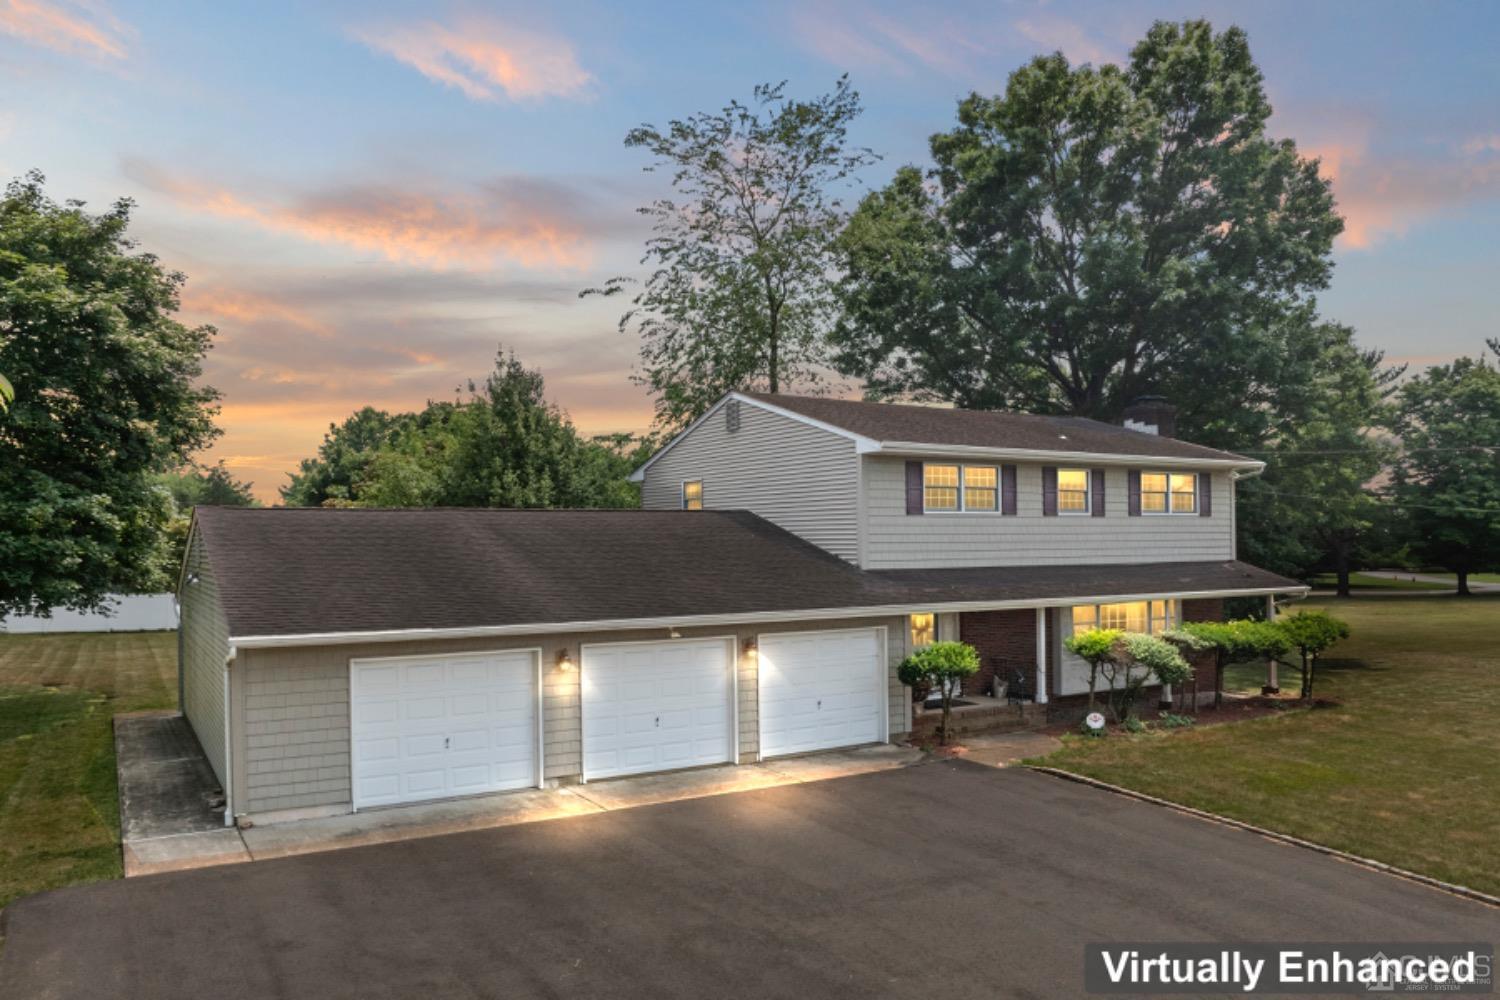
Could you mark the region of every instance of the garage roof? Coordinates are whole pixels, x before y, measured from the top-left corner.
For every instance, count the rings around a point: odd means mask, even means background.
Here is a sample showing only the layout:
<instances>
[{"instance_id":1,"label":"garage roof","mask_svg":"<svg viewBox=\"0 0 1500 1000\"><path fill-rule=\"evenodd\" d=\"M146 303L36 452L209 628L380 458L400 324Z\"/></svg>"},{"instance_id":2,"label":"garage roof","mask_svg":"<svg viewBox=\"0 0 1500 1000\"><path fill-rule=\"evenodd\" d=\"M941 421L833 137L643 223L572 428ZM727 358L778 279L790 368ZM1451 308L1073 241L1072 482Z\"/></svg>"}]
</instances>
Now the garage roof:
<instances>
[{"instance_id":1,"label":"garage roof","mask_svg":"<svg viewBox=\"0 0 1500 1000\"><path fill-rule=\"evenodd\" d=\"M425 634L540 632L562 626L592 629L739 620L872 615L1067 598L1296 590L1302 585L1241 563L1171 563L1150 565L864 572L752 514L740 511L240 508L198 507L193 516L218 588L231 636L245 645L335 641L338 637L420 638Z\"/></svg>"}]
</instances>

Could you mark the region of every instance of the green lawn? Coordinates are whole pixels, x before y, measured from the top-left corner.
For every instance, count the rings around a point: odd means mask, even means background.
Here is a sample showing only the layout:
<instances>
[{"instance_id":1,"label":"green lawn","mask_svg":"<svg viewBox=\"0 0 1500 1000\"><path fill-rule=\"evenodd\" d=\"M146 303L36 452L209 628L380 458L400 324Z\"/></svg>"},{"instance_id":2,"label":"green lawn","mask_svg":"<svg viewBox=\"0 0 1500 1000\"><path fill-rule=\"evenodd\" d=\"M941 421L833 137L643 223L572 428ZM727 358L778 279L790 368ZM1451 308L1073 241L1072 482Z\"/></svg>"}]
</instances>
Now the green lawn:
<instances>
[{"instance_id":1,"label":"green lawn","mask_svg":"<svg viewBox=\"0 0 1500 1000\"><path fill-rule=\"evenodd\" d=\"M1443 590L1452 588L1439 583L1396 579L1354 573L1350 575L1350 587L1357 590L1371 589L1376 590ZM1312 586L1322 589L1336 588L1337 580L1333 574L1323 574L1313 578L1310 582Z\"/></svg>"},{"instance_id":2,"label":"green lawn","mask_svg":"<svg viewBox=\"0 0 1500 1000\"><path fill-rule=\"evenodd\" d=\"M167 632L0 636L0 906L19 896L73 883L120 877L121 869L116 780L111 717L119 712L176 705L175 634Z\"/></svg>"},{"instance_id":3,"label":"green lawn","mask_svg":"<svg viewBox=\"0 0 1500 1000\"><path fill-rule=\"evenodd\" d=\"M1500 584L1500 573L1471 573L1468 578L1470 583L1477 583ZM1422 574L1441 578L1451 581L1456 587L1456 574L1441 572Z\"/></svg>"},{"instance_id":4,"label":"green lawn","mask_svg":"<svg viewBox=\"0 0 1500 1000\"><path fill-rule=\"evenodd\" d=\"M1500 598L1359 598L1311 602L1349 620L1355 634L1326 665L1318 682L1318 694L1341 705L1212 727L1092 740L1068 736L1064 749L1044 759L1047 764L1500 895L1500 727L1493 712L1500 703ZM1295 685L1295 671L1282 687Z\"/></svg>"}]
</instances>

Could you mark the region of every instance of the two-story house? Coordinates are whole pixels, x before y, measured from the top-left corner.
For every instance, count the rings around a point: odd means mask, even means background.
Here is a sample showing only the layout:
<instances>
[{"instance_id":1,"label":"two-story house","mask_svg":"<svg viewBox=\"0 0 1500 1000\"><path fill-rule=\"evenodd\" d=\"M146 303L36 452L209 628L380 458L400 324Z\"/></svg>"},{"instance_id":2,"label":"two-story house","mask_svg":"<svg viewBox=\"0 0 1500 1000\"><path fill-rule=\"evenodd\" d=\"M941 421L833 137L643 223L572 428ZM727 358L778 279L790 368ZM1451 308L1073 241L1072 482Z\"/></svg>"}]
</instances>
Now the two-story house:
<instances>
[{"instance_id":1,"label":"two-story house","mask_svg":"<svg viewBox=\"0 0 1500 1000\"><path fill-rule=\"evenodd\" d=\"M1174 439L1167 405L1144 400L1121 427L1084 420L734 392L637 470L645 510L376 510L197 508L179 585L181 704L227 796L226 819L284 820L403 803L766 758L898 739L913 726L913 704L895 669L912 649L939 638L959 638L979 648L985 667L974 691L998 674L1044 706L1083 692L1087 676L1060 645L1071 629L1099 623L1146 631L1186 619L1219 617L1225 597L1298 593L1301 585L1234 560L1234 483L1261 463Z\"/></svg>"},{"instance_id":2,"label":"two-story house","mask_svg":"<svg viewBox=\"0 0 1500 1000\"><path fill-rule=\"evenodd\" d=\"M907 628L914 641L956 638L976 646L984 666L972 689L985 692L997 671L1012 684L1018 672L1038 702L1087 692L1088 667L1061 646L1075 628L1098 626L1159 632L1182 620L1219 620L1224 597L1295 591L1299 586L1235 561L1235 483L1263 471L1263 462L1175 439L1174 409L1159 397L1145 397L1127 409L1122 427L1085 419L754 393L734 393L667 445L636 473L645 509L745 509L753 512L888 582L933 588L934 610L911 615Z\"/></svg>"}]
</instances>

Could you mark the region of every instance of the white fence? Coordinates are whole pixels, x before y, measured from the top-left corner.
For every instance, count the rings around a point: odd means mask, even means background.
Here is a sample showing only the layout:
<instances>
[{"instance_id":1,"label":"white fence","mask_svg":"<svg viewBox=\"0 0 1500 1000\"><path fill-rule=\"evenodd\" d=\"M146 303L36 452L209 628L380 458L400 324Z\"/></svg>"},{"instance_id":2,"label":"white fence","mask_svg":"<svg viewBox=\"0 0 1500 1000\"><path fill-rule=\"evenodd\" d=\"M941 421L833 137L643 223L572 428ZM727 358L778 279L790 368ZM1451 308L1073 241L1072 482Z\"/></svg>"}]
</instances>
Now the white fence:
<instances>
[{"instance_id":1,"label":"white fence","mask_svg":"<svg viewBox=\"0 0 1500 1000\"><path fill-rule=\"evenodd\" d=\"M177 628L177 616L173 594L149 594L145 595L111 595L111 613L79 612L62 609L54 610L50 618L23 616L0 618L0 633L103 632L120 631L168 630Z\"/></svg>"}]
</instances>

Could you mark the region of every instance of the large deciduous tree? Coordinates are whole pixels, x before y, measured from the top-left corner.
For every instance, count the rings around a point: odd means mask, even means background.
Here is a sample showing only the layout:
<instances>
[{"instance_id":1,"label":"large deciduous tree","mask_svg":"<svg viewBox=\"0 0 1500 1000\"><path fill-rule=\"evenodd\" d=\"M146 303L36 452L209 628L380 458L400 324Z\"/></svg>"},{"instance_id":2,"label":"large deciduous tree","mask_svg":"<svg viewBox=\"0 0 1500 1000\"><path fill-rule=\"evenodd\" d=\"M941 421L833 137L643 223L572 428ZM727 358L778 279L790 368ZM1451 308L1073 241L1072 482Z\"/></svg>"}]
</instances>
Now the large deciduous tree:
<instances>
[{"instance_id":1,"label":"large deciduous tree","mask_svg":"<svg viewBox=\"0 0 1500 1000\"><path fill-rule=\"evenodd\" d=\"M413 418L410 414L392 414L367 405L338 425L330 425L315 457L301 460L298 472L292 474L289 483L279 488L283 502L290 506L315 506L352 500L356 484L363 479L368 465L383 444Z\"/></svg>"},{"instance_id":2,"label":"large deciduous tree","mask_svg":"<svg viewBox=\"0 0 1500 1000\"><path fill-rule=\"evenodd\" d=\"M1333 411L1337 394L1352 392L1364 412L1338 414L1342 426L1364 427L1374 422L1372 385L1381 359L1355 349L1349 329L1318 320L1314 295L1329 282L1331 243L1342 227L1328 182L1291 141L1267 134L1270 105L1243 31L1190 22L1154 24L1124 66L1073 66L1060 54L1039 57L1015 72L1001 96L972 95L959 103L957 127L931 138L932 171L908 167L858 206L841 241L848 272L842 288L846 315L834 334L838 368L864 379L874 395L944 399L964 407L1076 414L1111 421L1138 394L1162 394L1177 405L1180 431L1205 445L1262 450L1329 439L1300 429L1305 417ZM1307 517L1299 530L1257 535L1273 569L1300 570L1321 554ZM1361 481L1362 467L1329 478Z\"/></svg>"},{"instance_id":3,"label":"large deciduous tree","mask_svg":"<svg viewBox=\"0 0 1500 1000\"><path fill-rule=\"evenodd\" d=\"M154 256L139 252L127 233L133 203L122 199L100 214L90 214L80 202L57 203L46 195L42 175L34 173L9 185L0 201L0 367L14 384L14 398L0 425L0 613L45 613L54 607L99 608L108 594L152 589L166 585L169 546L165 534L173 503L157 477L183 464L214 437L215 391L199 384L202 360L211 343L212 327L187 327L175 319L183 275L164 269Z\"/></svg>"},{"instance_id":4,"label":"large deciduous tree","mask_svg":"<svg viewBox=\"0 0 1500 1000\"><path fill-rule=\"evenodd\" d=\"M302 496L327 506L638 507L639 492L626 476L649 455L650 445L627 434L592 438L581 436L563 411L546 400L543 375L527 368L512 354L500 354L494 372L481 384L469 383L467 399L431 403L419 413L390 415L367 408L329 432L317 459L306 460L295 484L319 484L317 489L284 493L289 502Z\"/></svg>"},{"instance_id":5,"label":"large deciduous tree","mask_svg":"<svg viewBox=\"0 0 1500 1000\"><path fill-rule=\"evenodd\" d=\"M836 315L834 242L845 218L836 190L874 155L849 143L846 131L862 109L858 95L842 77L832 92L806 101L786 98L784 84L757 86L749 103L734 100L717 112L697 113L661 128L647 124L631 130L624 141L654 157L649 170L670 170L675 193L639 210L654 223L642 262L652 270L620 321L621 331L637 330L642 340L638 380L655 394L657 421L664 427L681 426L702 412L725 391L738 388L782 389L816 385L826 374L826 335ZM581 294L619 294L630 285L629 279L617 278Z\"/></svg>"},{"instance_id":6,"label":"large deciduous tree","mask_svg":"<svg viewBox=\"0 0 1500 1000\"><path fill-rule=\"evenodd\" d=\"M1500 370L1485 359L1463 357L1448 365L1432 366L1400 387L1396 428L1402 443L1402 455L1395 469L1393 493L1405 511L1413 554L1419 559L1456 573L1458 594L1467 596L1469 573L1500 567ZM1500 341L1490 341L1490 348L1500 357Z\"/></svg>"}]
</instances>

